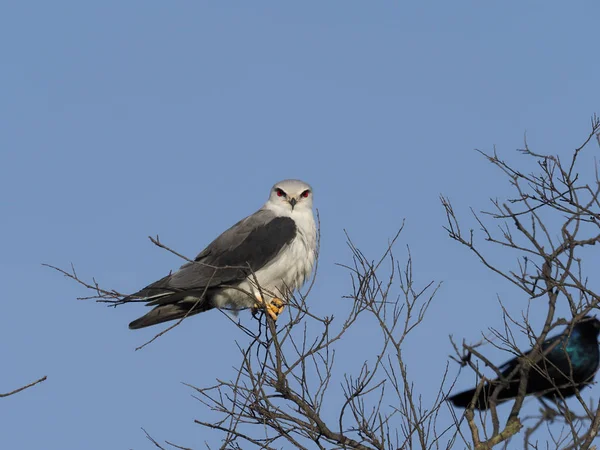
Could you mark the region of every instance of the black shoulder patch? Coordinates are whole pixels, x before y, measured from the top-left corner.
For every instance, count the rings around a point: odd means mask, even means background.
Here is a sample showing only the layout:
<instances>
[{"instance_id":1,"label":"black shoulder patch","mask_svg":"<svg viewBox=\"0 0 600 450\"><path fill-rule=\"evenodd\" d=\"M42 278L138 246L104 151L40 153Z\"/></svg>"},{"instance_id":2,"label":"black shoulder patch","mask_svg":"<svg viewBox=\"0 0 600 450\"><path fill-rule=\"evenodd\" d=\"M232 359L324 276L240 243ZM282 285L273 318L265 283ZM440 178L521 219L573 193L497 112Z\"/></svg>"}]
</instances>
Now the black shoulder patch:
<instances>
[{"instance_id":1,"label":"black shoulder patch","mask_svg":"<svg viewBox=\"0 0 600 450\"><path fill-rule=\"evenodd\" d=\"M213 264L221 266L245 266L250 265L253 271L257 271L274 258L281 250L284 246L288 244L296 237L297 229L295 222L290 217L277 217L267 223L254 229L238 246L220 256Z\"/></svg>"}]
</instances>

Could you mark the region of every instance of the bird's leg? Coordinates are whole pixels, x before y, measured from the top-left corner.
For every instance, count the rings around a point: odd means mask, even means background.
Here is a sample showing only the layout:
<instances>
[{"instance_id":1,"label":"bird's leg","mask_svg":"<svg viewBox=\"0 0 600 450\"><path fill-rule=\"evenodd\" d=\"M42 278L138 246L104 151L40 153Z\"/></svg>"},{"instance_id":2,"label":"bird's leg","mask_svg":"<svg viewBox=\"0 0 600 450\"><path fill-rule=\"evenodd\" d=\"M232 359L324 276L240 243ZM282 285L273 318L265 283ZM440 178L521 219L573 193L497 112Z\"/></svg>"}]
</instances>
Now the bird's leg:
<instances>
[{"instance_id":1,"label":"bird's leg","mask_svg":"<svg viewBox=\"0 0 600 450\"><path fill-rule=\"evenodd\" d=\"M264 300L260 293L255 293L256 301L255 305L253 308L253 314L259 309L264 309L271 318L276 321L279 315L283 311L285 304L283 300L277 297L273 297L270 302Z\"/></svg>"}]
</instances>

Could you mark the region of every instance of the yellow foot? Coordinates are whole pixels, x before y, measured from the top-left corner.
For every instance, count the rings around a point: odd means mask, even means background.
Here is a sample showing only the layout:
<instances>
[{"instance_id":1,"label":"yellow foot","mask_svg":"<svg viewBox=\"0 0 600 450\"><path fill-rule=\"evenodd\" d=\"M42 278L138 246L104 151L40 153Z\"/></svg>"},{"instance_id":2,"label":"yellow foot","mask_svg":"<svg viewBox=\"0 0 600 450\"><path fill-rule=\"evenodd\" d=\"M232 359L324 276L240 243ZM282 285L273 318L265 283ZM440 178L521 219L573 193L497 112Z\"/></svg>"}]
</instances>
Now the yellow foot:
<instances>
[{"instance_id":1,"label":"yellow foot","mask_svg":"<svg viewBox=\"0 0 600 450\"><path fill-rule=\"evenodd\" d=\"M258 309L264 309L271 318L276 321L279 315L283 310L285 305L284 301L278 298L274 297L271 301L267 303L265 302L257 296L257 301L253 309L255 313Z\"/></svg>"}]
</instances>

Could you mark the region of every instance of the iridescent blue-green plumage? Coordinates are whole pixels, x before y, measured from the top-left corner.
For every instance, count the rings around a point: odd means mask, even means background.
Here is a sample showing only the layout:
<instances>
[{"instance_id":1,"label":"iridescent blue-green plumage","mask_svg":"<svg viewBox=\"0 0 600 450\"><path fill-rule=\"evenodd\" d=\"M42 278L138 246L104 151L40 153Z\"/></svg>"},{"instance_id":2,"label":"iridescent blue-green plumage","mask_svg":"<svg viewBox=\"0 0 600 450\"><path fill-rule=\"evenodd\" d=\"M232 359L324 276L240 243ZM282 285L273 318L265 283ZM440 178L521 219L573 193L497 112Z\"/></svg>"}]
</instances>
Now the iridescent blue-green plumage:
<instances>
[{"instance_id":1,"label":"iridescent blue-green plumage","mask_svg":"<svg viewBox=\"0 0 600 450\"><path fill-rule=\"evenodd\" d=\"M570 335L568 329L562 334L546 340L542 345L543 350L551 349L543 359L530 369L527 382L526 395L532 394L544 397L554 401L571 396L592 382L599 366L600 356L598 345L598 335L600 331L600 321L595 318L587 316L574 326ZM474 403L474 409L487 409L489 401L497 386L503 383L499 380L495 380L484 385ZM496 399L498 403L517 397L520 381L518 372L499 392ZM474 398L476 390L472 389L452 396L448 399L456 406L467 407ZM518 365L518 359L514 358L500 367L503 377L508 377Z\"/></svg>"}]
</instances>

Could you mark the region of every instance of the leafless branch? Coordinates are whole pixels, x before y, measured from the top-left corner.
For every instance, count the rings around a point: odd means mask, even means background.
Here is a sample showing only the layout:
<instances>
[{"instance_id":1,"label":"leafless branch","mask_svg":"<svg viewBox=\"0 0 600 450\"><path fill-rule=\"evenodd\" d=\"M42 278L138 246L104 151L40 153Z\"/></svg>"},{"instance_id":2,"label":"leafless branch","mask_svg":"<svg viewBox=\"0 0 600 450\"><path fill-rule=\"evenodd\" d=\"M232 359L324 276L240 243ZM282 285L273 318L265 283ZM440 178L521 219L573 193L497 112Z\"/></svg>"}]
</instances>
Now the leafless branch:
<instances>
[{"instance_id":1,"label":"leafless branch","mask_svg":"<svg viewBox=\"0 0 600 450\"><path fill-rule=\"evenodd\" d=\"M10 392L6 393L0 393L0 398L7 397L32 387L46 380L48 376L43 376L43 377L27 385L21 387Z\"/></svg>"}]
</instances>

